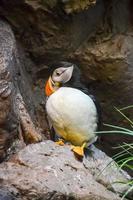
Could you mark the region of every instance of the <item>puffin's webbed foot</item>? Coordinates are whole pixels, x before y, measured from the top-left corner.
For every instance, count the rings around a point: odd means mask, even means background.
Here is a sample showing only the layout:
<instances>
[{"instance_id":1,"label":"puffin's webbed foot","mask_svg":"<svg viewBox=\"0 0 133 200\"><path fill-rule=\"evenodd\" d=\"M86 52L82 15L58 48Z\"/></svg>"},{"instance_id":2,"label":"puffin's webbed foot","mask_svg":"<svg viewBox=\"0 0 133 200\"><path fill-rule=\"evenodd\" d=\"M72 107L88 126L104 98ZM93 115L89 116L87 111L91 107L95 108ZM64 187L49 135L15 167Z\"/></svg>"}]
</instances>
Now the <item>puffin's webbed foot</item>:
<instances>
[{"instance_id":1,"label":"puffin's webbed foot","mask_svg":"<svg viewBox=\"0 0 133 200\"><path fill-rule=\"evenodd\" d=\"M59 139L59 140L55 142L57 144L61 146L64 146L65 143L63 139Z\"/></svg>"},{"instance_id":2,"label":"puffin's webbed foot","mask_svg":"<svg viewBox=\"0 0 133 200\"><path fill-rule=\"evenodd\" d=\"M86 141L85 144L84 142L82 146L74 146L72 145L71 149L75 154L76 155L79 157L83 157L84 155L84 149L86 145Z\"/></svg>"}]
</instances>

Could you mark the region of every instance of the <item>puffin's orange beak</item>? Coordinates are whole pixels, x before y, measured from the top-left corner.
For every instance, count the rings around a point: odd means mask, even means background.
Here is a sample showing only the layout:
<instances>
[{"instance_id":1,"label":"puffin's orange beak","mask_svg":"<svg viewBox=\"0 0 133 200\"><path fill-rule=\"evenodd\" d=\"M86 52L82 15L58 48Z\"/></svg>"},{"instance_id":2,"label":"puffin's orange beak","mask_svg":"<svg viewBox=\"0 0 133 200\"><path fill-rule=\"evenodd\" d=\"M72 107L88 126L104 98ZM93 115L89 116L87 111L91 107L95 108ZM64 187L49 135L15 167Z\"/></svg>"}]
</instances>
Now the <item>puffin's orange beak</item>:
<instances>
[{"instance_id":1,"label":"puffin's orange beak","mask_svg":"<svg viewBox=\"0 0 133 200\"><path fill-rule=\"evenodd\" d=\"M50 96L51 94L55 92L55 90L52 85L52 83L51 76L46 83L45 88L45 92L46 96Z\"/></svg>"}]
</instances>

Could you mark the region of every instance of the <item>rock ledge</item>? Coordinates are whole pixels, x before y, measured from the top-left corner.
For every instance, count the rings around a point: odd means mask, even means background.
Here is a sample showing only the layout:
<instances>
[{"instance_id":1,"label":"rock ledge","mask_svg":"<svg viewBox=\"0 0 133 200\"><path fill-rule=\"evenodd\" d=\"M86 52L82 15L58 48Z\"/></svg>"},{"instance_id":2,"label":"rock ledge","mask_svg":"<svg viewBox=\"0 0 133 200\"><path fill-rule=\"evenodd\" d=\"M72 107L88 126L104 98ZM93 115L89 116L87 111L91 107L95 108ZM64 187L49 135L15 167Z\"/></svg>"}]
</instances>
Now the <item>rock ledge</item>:
<instances>
[{"instance_id":1,"label":"rock ledge","mask_svg":"<svg viewBox=\"0 0 133 200\"><path fill-rule=\"evenodd\" d=\"M73 154L70 150L70 147L66 145L64 147L56 145L53 141L46 141L37 144L33 144L29 145L19 152L15 158L11 160L0 165L0 178L1 182L4 187L8 188L9 192L13 193L16 198L24 200L35 199L35 200L40 199L53 199L65 199L100 200L120 200L119 195L107 189L107 186L111 186L111 182L119 179L120 178L124 180L129 178L127 174L123 172L119 172L117 168L111 167L107 170L102 175L98 177L98 173L105 164L111 160L102 152L94 147L92 147L92 152L90 156L82 162L77 161ZM117 191L121 193L125 188L120 187L115 187ZM113 190L113 187L110 189Z\"/></svg>"}]
</instances>

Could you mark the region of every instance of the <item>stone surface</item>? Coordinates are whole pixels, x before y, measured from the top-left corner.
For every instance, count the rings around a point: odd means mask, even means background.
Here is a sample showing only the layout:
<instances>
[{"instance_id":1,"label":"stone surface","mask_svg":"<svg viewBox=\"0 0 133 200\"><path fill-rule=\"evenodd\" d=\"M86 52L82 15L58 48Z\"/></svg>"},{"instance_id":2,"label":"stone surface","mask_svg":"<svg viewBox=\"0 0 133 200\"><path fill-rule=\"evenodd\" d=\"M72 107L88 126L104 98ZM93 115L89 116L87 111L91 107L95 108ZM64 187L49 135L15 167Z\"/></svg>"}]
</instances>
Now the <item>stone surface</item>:
<instances>
[{"instance_id":1,"label":"stone surface","mask_svg":"<svg viewBox=\"0 0 133 200\"><path fill-rule=\"evenodd\" d=\"M5 188L0 188L0 200L15 200L16 199L15 196L14 196Z\"/></svg>"},{"instance_id":2,"label":"stone surface","mask_svg":"<svg viewBox=\"0 0 133 200\"><path fill-rule=\"evenodd\" d=\"M7 148L8 148L12 140L12 136L17 134L16 133L17 123L17 119L15 116L14 108L13 103L13 98L15 94L12 77L11 76L11 68L13 67L13 63L12 61L13 57L14 41L15 41L13 33L12 33L9 25L1 21L0 26L0 74L0 161L5 157Z\"/></svg>"},{"instance_id":3,"label":"stone surface","mask_svg":"<svg viewBox=\"0 0 133 200\"><path fill-rule=\"evenodd\" d=\"M66 58L75 51L88 36L95 30L97 25L101 20L104 13L104 6L101 0L97 5L90 8L90 9L71 16L65 13L64 10L63 5L56 4L57 1L47 1L42 5L39 0L32 1L28 1L28 0L17 3L17 1L13 1L9 0L8 1L4 0L3 4L0 8L1 11L6 18L13 26L12 26L17 38L23 45L27 51L31 54L33 61L37 63L37 67L41 66L55 59L61 59ZM87 0L86 3L87 4L91 1ZM10 12L12 8L12 12Z\"/></svg>"},{"instance_id":4,"label":"stone surface","mask_svg":"<svg viewBox=\"0 0 133 200\"><path fill-rule=\"evenodd\" d=\"M109 157L103 152L98 149L94 146L91 147L92 152L92 156L91 156L86 159L84 159L84 165L95 178L96 181L102 184L110 190L122 194L127 189L125 185L123 184L118 183L118 180L122 180L120 181L123 182L127 179L127 180L130 179L130 178L127 173L119 169L118 165Z\"/></svg>"},{"instance_id":5,"label":"stone surface","mask_svg":"<svg viewBox=\"0 0 133 200\"><path fill-rule=\"evenodd\" d=\"M68 14L76 12L80 12L85 10L95 5L96 4L96 0L81 0L83 1L77 0L62 0L62 2L64 5L64 9L66 12Z\"/></svg>"},{"instance_id":6,"label":"stone surface","mask_svg":"<svg viewBox=\"0 0 133 200\"><path fill-rule=\"evenodd\" d=\"M119 179L126 180L130 177L126 173L117 171L119 169L115 167L107 168L102 176L97 177L101 170L110 160L106 155L94 147L92 148L92 152L87 159L88 160L84 159L83 163L77 160L74 155L69 146L62 147L50 141L46 141L38 144L29 145L18 153L16 156L9 161L4 163L0 165L0 178L2 185L8 189L13 195L17 197L25 200L48 199L65 199L100 200L115 200L120 199L117 194L114 193L107 189L107 186L112 185L112 181L113 182ZM122 193L125 189L120 184L119 187L114 187L117 193ZM101 180L98 182L97 180Z\"/></svg>"},{"instance_id":7,"label":"stone surface","mask_svg":"<svg viewBox=\"0 0 133 200\"><path fill-rule=\"evenodd\" d=\"M22 81L21 75L24 73L22 68L24 68L24 62L22 63L20 62L19 55L15 40L14 35L9 25L5 22L1 20L0 23L0 44L1 42L0 51L0 162L5 158L7 149L9 148L14 138L18 137L18 132L21 132L24 137L25 142L28 143L37 142L41 140L41 135L38 133L40 132L39 127L39 121L38 126L34 124L33 119L37 121L37 115L33 114L35 106L32 99L32 93L29 88L33 87L29 82L28 78L26 76ZM32 119L30 116L32 114Z\"/></svg>"},{"instance_id":8,"label":"stone surface","mask_svg":"<svg viewBox=\"0 0 133 200\"><path fill-rule=\"evenodd\" d=\"M26 0L25 3L29 5L35 9L40 9L38 8L45 9L50 9L48 8L52 9L58 6L62 6L62 9L64 9L64 11L68 14L75 12L75 13L80 12L84 10L89 8L90 7L95 5L96 4L96 0L81 0L83 1L77 0L61 0L60 2L57 0L45 0L41 1L37 0Z\"/></svg>"}]
</instances>

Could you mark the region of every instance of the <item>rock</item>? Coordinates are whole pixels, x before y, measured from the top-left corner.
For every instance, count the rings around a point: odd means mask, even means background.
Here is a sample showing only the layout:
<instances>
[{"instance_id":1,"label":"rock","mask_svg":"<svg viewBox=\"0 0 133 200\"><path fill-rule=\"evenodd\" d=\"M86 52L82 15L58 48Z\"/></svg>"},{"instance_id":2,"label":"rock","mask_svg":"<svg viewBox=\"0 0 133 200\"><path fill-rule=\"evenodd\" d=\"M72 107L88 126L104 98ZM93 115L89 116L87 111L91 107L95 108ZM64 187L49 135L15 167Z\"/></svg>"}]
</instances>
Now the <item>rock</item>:
<instances>
[{"instance_id":1,"label":"rock","mask_svg":"<svg viewBox=\"0 0 133 200\"><path fill-rule=\"evenodd\" d=\"M11 69L13 65L12 58L13 60L13 55L14 43L15 41L14 36L11 30L9 25L1 21L0 26L0 44L1 42L0 49L0 162L2 161L6 154L7 149L10 145L14 136L16 135L17 121L13 104L13 98L15 94L15 92L11 75Z\"/></svg>"},{"instance_id":2,"label":"rock","mask_svg":"<svg viewBox=\"0 0 133 200\"><path fill-rule=\"evenodd\" d=\"M121 118L119 113L114 110L113 106L120 108L125 106L123 105L132 105L131 92L133 89L133 76L131 64L132 62L132 56L133 50L132 48L133 40L131 36L118 35L106 41L100 41L94 44L86 43L79 49L75 53L75 57L79 59L79 61L84 65L83 70L87 81L92 79L100 83L95 86L95 92L101 101L101 104L104 111L104 120L109 123L121 124L120 122ZM115 122L111 119L109 119L110 112L114 119L116 118ZM106 93L106 97L107 101L105 101L103 93ZM132 118L132 111L127 115ZM122 91L122 94L118 93L118 91Z\"/></svg>"},{"instance_id":3,"label":"rock","mask_svg":"<svg viewBox=\"0 0 133 200\"><path fill-rule=\"evenodd\" d=\"M95 5L96 4L96 0L86 0L88 1L84 0L80 1L81 0L62 0L62 1L64 4L64 9L66 12L68 14L76 12L80 12L85 10L86 9L90 8L90 7Z\"/></svg>"},{"instance_id":4,"label":"rock","mask_svg":"<svg viewBox=\"0 0 133 200\"><path fill-rule=\"evenodd\" d=\"M0 40L1 44L0 49L0 162L6 157L7 150L10 146L12 142L18 135L18 131L21 132L24 137L25 143L39 142L42 138L40 134L39 127L39 122L36 128L32 118L36 118L34 113L31 119L29 112L26 107L25 102L27 102L28 107L31 108L34 103L29 99L33 98L30 96L31 92L28 96L28 88L33 87L32 85L28 84L24 86L28 82L26 76L22 81L22 85L20 82L20 77L22 73L22 69L25 65L20 62L19 55L15 40L14 35L9 25L5 21L0 21ZM19 71L21 67L21 73ZM25 97L26 95L27 93L27 97ZM34 111L32 108L32 112ZM24 82L25 79L25 84ZM22 92L23 89L23 94ZM44 120L45 122L45 117Z\"/></svg>"},{"instance_id":5,"label":"rock","mask_svg":"<svg viewBox=\"0 0 133 200\"><path fill-rule=\"evenodd\" d=\"M1 188L0 191L0 200L15 200L16 199L9 191L4 188Z\"/></svg>"},{"instance_id":6,"label":"rock","mask_svg":"<svg viewBox=\"0 0 133 200\"><path fill-rule=\"evenodd\" d=\"M47 141L36 144L29 145L19 152L16 157L11 160L0 165L0 180L2 181L2 185L8 188L8 189L12 194L16 195L23 200L50 199L75 199L90 200L94 199L99 200L115 200L120 199L117 194L107 189L108 185L112 184L112 181L119 180L119 178L122 180L128 180L129 176L123 171L119 172L117 168L106 169L105 177L101 176L101 180L98 182L96 178L100 171L110 159L103 153L97 149L93 147L92 155L89 155L88 159L82 163L75 158L73 153L70 149L70 147L66 145L63 147L56 144L51 141ZM124 191L120 184L120 186L116 188L117 193L120 192L120 193Z\"/></svg>"},{"instance_id":7,"label":"rock","mask_svg":"<svg viewBox=\"0 0 133 200\"><path fill-rule=\"evenodd\" d=\"M125 182L125 181L130 179L130 176L125 172L124 171L119 169L118 165L109 157L103 152L99 150L94 146L91 147L92 152L92 156L88 157L88 159L84 159L84 165L95 178L98 182L102 184L110 190L121 194L125 192L128 188L127 186L121 183L121 185L118 180L121 180L121 182Z\"/></svg>"},{"instance_id":8,"label":"rock","mask_svg":"<svg viewBox=\"0 0 133 200\"><path fill-rule=\"evenodd\" d=\"M9 1L4 0L3 6L0 6L0 10L4 17L6 14L6 19L13 25L13 29L16 34L17 39L22 43L28 53L29 52L33 60L36 64L38 68L42 66L58 59L65 59L77 49L81 44L92 32L96 30L97 23L100 23L101 19L104 14L104 8L103 1L98 2L96 6L91 7L87 10L71 16L64 12L64 6L69 5L73 10L73 4L78 6L80 9L80 4L85 4L85 8L88 4L92 4L96 1L83 0L83 3L81 1L77 4L72 0L64 2L60 5L57 4L57 0L53 1L41 1L37 0L33 1L29 0L19 2L8 0ZM9 12L11 8L13 12Z\"/></svg>"}]
</instances>

